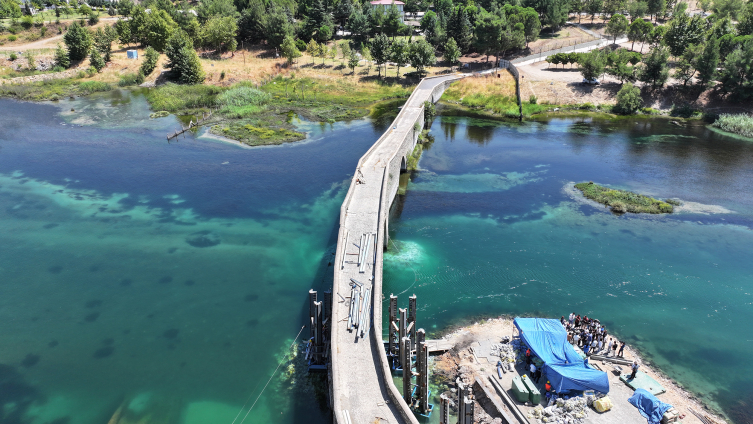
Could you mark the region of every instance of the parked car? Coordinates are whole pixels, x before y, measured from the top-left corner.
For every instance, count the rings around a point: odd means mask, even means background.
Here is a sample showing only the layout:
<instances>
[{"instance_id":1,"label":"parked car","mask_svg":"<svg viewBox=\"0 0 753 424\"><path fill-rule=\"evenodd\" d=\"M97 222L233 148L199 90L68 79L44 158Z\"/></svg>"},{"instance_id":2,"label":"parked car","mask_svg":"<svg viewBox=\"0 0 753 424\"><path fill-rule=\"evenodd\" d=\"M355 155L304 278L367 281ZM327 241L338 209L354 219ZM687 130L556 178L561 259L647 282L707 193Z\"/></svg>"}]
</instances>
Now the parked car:
<instances>
[{"instance_id":1,"label":"parked car","mask_svg":"<svg viewBox=\"0 0 753 424\"><path fill-rule=\"evenodd\" d=\"M595 78L591 79L587 79L585 78L581 81L585 84L592 85L599 85L600 83L600 81L599 80Z\"/></svg>"}]
</instances>

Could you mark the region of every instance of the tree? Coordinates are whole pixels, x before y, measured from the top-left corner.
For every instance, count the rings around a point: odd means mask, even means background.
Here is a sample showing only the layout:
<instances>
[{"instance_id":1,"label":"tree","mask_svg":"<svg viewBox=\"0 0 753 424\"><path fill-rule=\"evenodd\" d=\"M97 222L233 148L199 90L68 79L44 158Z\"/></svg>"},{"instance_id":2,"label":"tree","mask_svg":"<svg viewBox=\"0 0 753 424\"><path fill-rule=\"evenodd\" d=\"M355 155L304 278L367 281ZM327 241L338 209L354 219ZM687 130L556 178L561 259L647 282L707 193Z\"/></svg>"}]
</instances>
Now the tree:
<instances>
[{"instance_id":1,"label":"tree","mask_svg":"<svg viewBox=\"0 0 753 424\"><path fill-rule=\"evenodd\" d=\"M266 38L264 31L264 22L267 12L264 3L260 0L252 0L246 9L242 10L241 15L237 22L239 39L249 41L253 43L258 42ZM182 24L181 27L189 33Z\"/></svg>"},{"instance_id":2,"label":"tree","mask_svg":"<svg viewBox=\"0 0 753 424\"><path fill-rule=\"evenodd\" d=\"M654 26L648 22L647 22L642 19L637 19L633 21L628 29L628 40L632 42L631 49L634 49L634 44L636 41L640 42L644 42L650 33Z\"/></svg>"},{"instance_id":3,"label":"tree","mask_svg":"<svg viewBox=\"0 0 753 424\"><path fill-rule=\"evenodd\" d=\"M682 55L686 47L691 44L699 44L703 42L706 28L705 20L702 16L698 15L691 17L685 14L683 14L673 18L667 26L666 33L664 36L664 44L669 47L670 52L673 56L678 57Z\"/></svg>"},{"instance_id":4,"label":"tree","mask_svg":"<svg viewBox=\"0 0 753 424\"><path fill-rule=\"evenodd\" d=\"M311 39L307 44L306 51L311 55L312 59L312 66L314 63L314 58L318 56L319 52L319 45L315 40Z\"/></svg>"},{"instance_id":5,"label":"tree","mask_svg":"<svg viewBox=\"0 0 753 424\"><path fill-rule=\"evenodd\" d=\"M334 16L341 26L344 28L348 19L351 15L355 9L351 0L341 0L338 4L334 10Z\"/></svg>"},{"instance_id":6,"label":"tree","mask_svg":"<svg viewBox=\"0 0 753 424\"><path fill-rule=\"evenodd\" d=\"M361 50L362 50L362 56L367 62L367 76L370 72L371 62L373 58L370 50L367 46L363 46Z\"/></svg>"},{"instance_id":7,"label":"tree","mask_svg":"<svg viewBox=\"0 0 753 424\"><path fill-rule=\"evenodd\" d=\"M10 18L17 19L22 16L22 12L19 3L14 0L0 0L0 18Z\"/></svg>"},{"instance_id":8,"label":"tree","mask_svg":"<svg viewBox=\"0 0 753 424\"><path fill-rule=\"evenodd\" d=\"M347 42L343 42L340 46L340 49L342 54L342 58L346 61L349 57L351 52L350 44L346 41Z\"/></svg>"},{"instance_id":9,"label":"tree","mask_svg":"<svg viewBox=\"0 0 753 424\"><path fill-rule=\"evenodd\" d=\"M400 68L406 66L409 62L409 47L405 40L399 40L392 43L391 47L390 58L395 64L397 68L397 76L399 80L400 74L399 72Z\"/></svg>"},{"instance_id":10,"label":"tree","mask_svg":"<svg viewBox=\"0 0 753 424\"><path fill-rule=\"evenodd\" d=\"M593 25L593 21L596 15L602 11L603 5L603 0L587 0L586 6L586 10L591 16L591 22Z\"/></svg>"},{"instance_id":11,"label":"tree","mask_svg":"<svg viewBox=\"0 0 753 424\"><path fill-rule=\"evenodd\" d=\"M67 69L70 65L70 60L67 52L59 43L56 49L54 58L55 62L55 66L59 66Z\"/></svg>"},{"instance_id":12,"label":"tree","mask_svg":"<svg viewBox=\"0 0 753 424\"><path fill-rule=\"evenodd\" d=\"M195 84L204 81L204 73L199 60L198 56L193 48L193 43L185 32L177 29L167 41L165 49L165 53L169 60L166 67L172 70L177 76L179 82L186 84Z\"/></svg>"},{"instance_id":13,"label":"tree","mask_svg":"<svg viewBox=\"0 0 753 424\"><path fill-rule=\"evenodd\" d=\"M666 9L666 0L647 0L647 7L648 5L647 11L651 16L654 20L658 15L663 14Z\"/></svg>"},{"instance_id":14,"label":"tree","mask_svg":"<svg viewBox=\"0 0 753 424\"><path fill-rule=\"evenodd\" d=\"M585 54L581 57L580 66L580 72L584 78L589 81L599 78L605 71L606 62L606 58L604 53L598 50L593 51Z\"/></svg>"},{"instance_id":15,"label":"tree","mask_svg":"<svg viewBox=\"0 0 753 424\"><path fill-rule=\"evenodd\" d=\"M627 81L633 81L635 78L635 66L629 66L629 64L636 65L640 60L641 55L636 52L629 51L626 49L621 48L608 54L607 59L607 73L620 80L623 85Z\"/></svg>"},{"instance_id":16,"label":"tree","mask_svg":"<svg viewBox=\"0 0 753 424\"><path fill-rule=\"evenodd\" d=\"M140 72L144 77L148 76L152 73L156 66L159 58L159 53L155 49L150 46L146 48L144 56L144 60L140 67Z\"/></svg>"},{"instance_id":17,"label":"tree","mask_svg":"<svg viewBox=\"0 0 753 424\"><path fill-rule=\"evenodd\" d=\"M501 53L502 58L506 52L514 48L522 48L525 44L525 38L523 24L519 23L513 26L508 24L502 31L499 43L499 49L497 53L497 63L499 63L500 53Z\"/></svg>"},{"instance_id":18,"label":"tree","mask_svg":"<svg viewBox=\"0 0 753 424\"><path fill-rule=\"evenodd\" d=\"M444 59L452 66L459 64L459 58L461 54L456 42L453 38L449 38L445 44L444 53Z\"/></svg>"},{"instance_id":19,"label":"tree","mask_svg":"<svg viewBox=\"0 0 753 424\"><path fill-rule=\"evenodd\" d=\"M110 26L105 26L105 29L99 28L97 30L93 35L93 45L103 55L103 59L106 63L111 61L111 54L112 44L117 38L117 34L114 28Z\"/></svg>"},{"instance_id":20,"label":"tree","mask_svg":"<svg viewBox=\"0 0 753 424\"><path fill-rule=\"evenodd\" d=\"M647 2L639 0L633 0L628 3L628 15L629 13L631 23L637 20L642 19L646 15L648 10L648 6Z\"/></svg>"},{"instance_id":21,"label":"tree","mask_svg":"<svg viewBox=\"0 0 753 424\"><path fill-rule=\"evenodd\" d=\"M569 9L569 2L566 0L541 0L543 7L543 21L552 28L552 32L560 28L567 20Z\"/></svg>"},{"instance_id":22,"label":"tree","mask_svg":"<svg viewBox=\"0 0 753 424\"><path fill-rule=\"evenodd\" d=\"M506 21L498 15L487 12L482 12L479 16L476 23L476 47L479 52L486 54L488 63L489 55L494 54L499 51L500 43L503 29L506 25Z\"/></svg>"},{"instance_id":23,"label":"tree","mask_svg":"<svg viewBox=\"0 0 753 424\"><path fill-rule=\"evenodd\" d=\"M235 6L232 0L201 0L196 10L199 21L203 24L207 22L212 16L229 16L237 19L239 16L238 10Z\"/></svg>"},{"instance_id":24,"label":"tree","mask_svg":"<svg viewBox=\"0 0 753 424\"><path fill-rule=\"evenodd\" d=\"M263 23L263 30L266 35L267 42L274 47L279 47L286 37L293 35L295 31L291 19L284 8L275 5L268 13Z\"/></svg>"},{"instance_id":25,"label":"tree","mask_svg":"<svg viewBox=\"0 0 753 424\"><path fill-rule=\"evenodd\" d=\"M134 4L132 0L120 0L117 4L117 9L118 13L124 16L129 16L133 7L134 7Z\"/></svg>"},{"instance_id":26,"label":"tree","mask_svg":"<svg viewBox=\"0 0 753 424\"><path fill-rule=\"evenodd\" d=\"M99 72L105 67L106 63L97 49L93 49L91 50L90 59L90 65L95 68L97 72Z\"/></svg>"},{"instance_id":27,"label":"tree","mask_svg":"<svg viewBox=\"0 0 753 424\"><path fill-rule=\"evenodd\" d=\"M719 40L713 35L706 43L700 56L698 56L695 66L698 72L698 84L705 87L709 82L713 80L717 72L717 66L719 62Z\"/></svg>"},{"instance_id":28,"label":"tree","mask_svg":"<svg viewBox=\"0 0 753 424\"><path fill-rule=\"evenodd\" d=\"M355 73L355 69L358 65L360 60L355 50L351 50L349 54L348 61L348 66L352 71L353 75Z\"/></svg>"},{"instance_id":29,"label":"tree","mask_svg":"<svg viewBox=\"0 0 753 424\"><path fill-rule=\"evenodd\" d=\"M615 44L618 36L622 36L627 32L629 24L627 19L621 14L614 14L610 19L607 25L606 29L606 33L610 35L614 36L614 40Z\"/></svg>"},{"instance_id":30,"label":"tree","mask_svg":"<svg viewBox=\"0 0 753 424\"><path fill-rule=\"evenodd\" d=\"M753 2L749 2L745 8L740 15L740 19L736 28L738 35L753 35Z\"/></svg>"},{"instance_id":31,"label":"tree","mask_svg":"<svg viewBox=\"0 0 753 424\"><path fill-rule=\"evenodd\" d=\"M411 44L409 55L411 66L415 68L420 75L424 72L425 67L432 65L436 62L436 58L434 50L432 46L428 44L425 40L419 38L419 40Z\"/></svg>"},{"instance_id":32,"label":"tree","mask_svg":"<svg viewBox=\"0 0 753 424\"><path fill-rule=\"evenodd\" d=\"M448 38L453 38L462 52L467 52L471 45L473 37L473 31L467 14L464 7L460 6L453 9L447 23L447 28L446 30Z\"/></svg>"},{"instance_id":33,"label":"tree","mask_svg":"<svg viewBox=\"0 0 753 424\"><path fill-rule=\"evenodd\" d=\"M753 97L753 40L749 39L746 43L738 47L728 55L718 78L721 83L724 92L731 93L736 96L743 99Z\"/></svg>"},{"instance_id":34,"label":"tree","mask_svg":"<svg viewBox=\"0 0 753 424\"><path fill-rule=\"evenodd\" d=\"M636 87L631 83L628 82L622 86L616 96L616 104L615 108L618 113L625 114L632 114L642 107L642 100L640 94L640 89Z\"/></svg>"},{"instance_id":35,"label":"tree","mask_svg":"<svg viewBox=\"0 0 753 424\"><path fill-rule=\"evenodd\" d=\"M159 51L164 51L166 42L177 28L179 27L170 16L168 13L163 10L157 10L147 14L145 32L146 44L153 47Z\"/></svg>"},{"instance_id":36,"label":"tree","mask_svg":"<svg viewBox=\"0 0 753 424\"><path fill-rule=\"evenodd\" d=\"M236 19L226 16L214 16L207 21L201 33L201 37L205 45L215 47L217 53L220 53L223 46L229 51L235 51L237 47L236 37L238 29Z\"/></svg>"},{"instance_id":37,"label":"tree","mask_svg":"<svg viewBox=\"0 0 753 424\"><path fill-rule=\"evenodd\" d=\"M87 29L80 26L79 23L74 21L69 27L63 38L67 48L69 57L71 61L76 61L84 59L87 55L92 44L91 35Z\"/></svg>"},{"instance_id":38,"label":"tree","mask_svg":"<svg viewBox=\"0 0 753 424\"><path fill-rule=\"evenodd\" d=\"M736 20L740 14L746 6L745 0L713 0L711 8L715 15L721 18L725 17L729 17Z\"/></svg>"},{"instance_id":39,"label":"tree","mask_svg":"<svg viewBox=\"0 0 753 424\"><path fill-rule=\"evenodd\" d=\"M669 51L663 47L654 47L644 59L643 64L638 73L638 79L643 82L649 84L654 88L663 86L666 82L669 76L669 71L667 66L667 62L669 55Z\"/></svg>"},{"instance_id":40,"label":"tree","mask_svg":"<svg viewBox=\"0 0 753 424\"><path fill-rule=\"evenodd\" d=\"M367 17L362 13L360 9L355 9L351 14L348 20L346 27L351 33L355 40L364 40L369 32L369 23Z\"/></svg>"},{"instance_id":41,"label":"tree","mask_svg":"<svg viewBox=\"0 0 753 424\"><path fill-rule=\"evenodd\" d=\"M132 40L132 35L130 29L130 25L128 21L120 19L115 23L114 27L117 34L119 42L123 45L129 45Z\"/></svg>"},{"instance_id":42,"label":"tree","mask_svg":"<svg viewBox=\"0 0 753 424\"><path fill-rule=\"evenodd\" d=\"M674 72L674 78L678 79L683 81L683 85L686 85L692 79L696 72L696 65L697 59L701 54L703 50L703 46L691 45L686 48L686 49L682 56L678 62Z\"/></svg>"},{"instance_id":43,"label":"tree","mask_svg":"<svg viewBox=\"0 0 753 424\"><path fill-rule=\"evenodd\" d=\"M394 40L402 24L401 19L401 14L393 3L387 10L383 23L383 28L387 35L392 36Z\"/></svg>"},{"instance_id":44,"label":"tree","mask_svg":"<svg viewBox=\"0 0 753 424\"><path fill-rule=\"evenodd\" d=\"M379 34L371 41L371 53L378 68L379 77L381 74L381 65L385 64L389 60L390 54L390 44L388 38L383 34Z\"/></svg>"},{"instance_id":45,"label":"tree","mask_svg":"<svg viewBox=\"0 0 753 424\"><path fill-rule=\"evenodd\" d=\"M296 46L294 40L291 36L287 36L283 41L281 46L282 56L286 58L288 65L292 64L294 59L301 56L301 53Z\"/></svg>"}]
</instances>

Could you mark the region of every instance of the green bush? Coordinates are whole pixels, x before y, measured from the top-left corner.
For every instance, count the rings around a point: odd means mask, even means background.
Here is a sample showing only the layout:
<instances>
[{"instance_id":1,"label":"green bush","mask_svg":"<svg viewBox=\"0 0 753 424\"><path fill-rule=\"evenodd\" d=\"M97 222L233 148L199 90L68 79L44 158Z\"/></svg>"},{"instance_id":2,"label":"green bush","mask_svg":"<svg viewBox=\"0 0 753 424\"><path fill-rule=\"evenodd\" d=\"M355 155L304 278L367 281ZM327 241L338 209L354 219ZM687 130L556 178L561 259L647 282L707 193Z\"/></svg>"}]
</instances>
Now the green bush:
<instances>
[{"instance_id":1,"label":"green bush","mask_svg":"<svg viewBox=\"0 0 753 424\"><path fill-rule=\"evenodd\" d=\"M61 66L57 65L52 68L52 72L60 72L65 71L65 68Z\"/></svg>"},{"instance_id":2,"label":"green bush","mask_svg":"<svg viewBox=\"0 0 753 424\"><path fill-rule=\"evenodd\" d=\"M97 49L92 49L90 56L90 63L93 68L98 72L102 70L106 65L104 58L102 56Z\"/></svg>"},{"instance_id":3,"label":"green bush","mask_svg":"<svg viewBox=\"0 0 753 424\"><path fill-rule=\"evenodd\" d=\"M21 20L21 25L24 29L28 30L29 29L33 26L34 22L32 16L28 15L25 15Z\"/></svg>"},{"instance_id":4,"label":"green bush","mask_svg":"<svg viewBox=\"0 0 753 424\"><path fill-rule=\"evenodd\" d=\"M119 78L118 86L123 87L128 86L141 85L144 81L144 76L141 72L132 73L123 75Z\"/></svg>"},{"instance_id":5,"label":"green bush","mask_svg":"<svg viewBox=\"0 0 753 424\"><path fill-rule=\"evenodd\" d=\"M13 61L17 60L18 56L17 57L16 53L11 53L9 56L8 60Z\"/></svg>"},{"instance_id":6,"label":"green bush","mask_svg":"<svg viewBox=\"0 0 753 424\"><path fill-rule=\"evenodd\" d=\"M642 107L642 99L640 95L640 89L629 82L624 84L617 94L616 98L617 100L615 107L615 111L621 114L632 114Z\"/></svg>"},{"instance_id":7,"label":"green bush","mask_svg":"<svg viewBox=\"0 0 753 424\"><path fill-rule=\"evenodd\" d=\"M673 213L673 205L667 202L629 191L613 189L589 182L575 184L575 188L581 191L585 197L610 207L613 212L618 213L648 213L652 214L669 213Z\"/></svg>"},{"instance_id":8,"label":"green bush","mask_svg":"<svg viewBox=\"0 0 753 424\"><path fill-rule=\"evenodd\" d=\"M109 91L113 88L109 84L99 81L84 81L79 84L79 91L82 95L86 95L97 92L102 92Z\"/></svg>"},{"instance_id":9,"label":"green bush","mask_svg":"<svg viewBox=\"0 0 753 424\"><path fill-rule=\"evenodd\" d=\"M535 95L531 95L529 98L529 103L533 105L537 104L537 97Z\"/></svg>"},{"instance_id":10,"label":"green bush","mask_svg":"<svg viewBox=\"0 0 753 424\"><path fill-rule=\"evenodd\" d=\"M47 31L47 27L43 26L40 29L40 36L43 37L45 36Z\"/></svg>"},{"instance_id":11,"label":"green bush","mask_svg":"<svg viewBox=\"0 0 753 424\"><path fill-rule=\"evenodd\" d=\"M141 65L140 70L141 74L145 77L151 74L155 68L157 64L159 57L159 53L155 49L151 47L147 47L145 51L144 60Z\"/></svg>"},{"instance_id":12,"label":"green bush","mask_svg":"<svg viewBox=\"0 0 753 424\"><path fill-rule=\"evenodd\" d=\"M726 131L731 132L746 137L753 138L753 117L741 114L736 115L730 114L721 114L717 120L712 125Z\"/></svg>"},{"instance_id":13,"label":"green bush","mask_svg":"<svg viewBox=\"0 0 753 424\"><path fill-rule=\"evenodd\" d=\"M297 39L295 42L296 47L300 52L306 51L307 45L307 43L300 39Z\"/></svg>"},{"instance_id":14,"label":"green bush","mask_svg":"<svg viewBox=\"0 0 753 424\"><path fill-rule=\"evenodd\" d=\"M11 42L12 42L17 40L17 36L13 35L9 35L11 36L8 36L8 41Z\"/></svg>"}]
</instances>

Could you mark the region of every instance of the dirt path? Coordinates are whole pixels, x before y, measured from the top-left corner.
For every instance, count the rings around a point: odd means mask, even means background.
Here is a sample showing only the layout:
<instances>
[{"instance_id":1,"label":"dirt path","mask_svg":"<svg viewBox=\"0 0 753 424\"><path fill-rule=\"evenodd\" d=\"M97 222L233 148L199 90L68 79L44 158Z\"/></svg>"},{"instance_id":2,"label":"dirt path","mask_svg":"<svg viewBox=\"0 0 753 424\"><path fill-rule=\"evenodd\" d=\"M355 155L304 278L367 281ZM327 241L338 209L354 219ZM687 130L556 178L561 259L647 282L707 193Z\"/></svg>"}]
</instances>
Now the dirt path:
<instances>
[{"instance_id":1,"label":"dirt path","mask_svg":"<svg viewBox=\"0 0 753 424\"><path fill-rule=\"evenodd\" d=\"M61 42L64 34L60 34L52 37L39 40L26 44L6 46L8 47L3 50L16 51L24 51L38 49L56 48L57 43ZM109 22L113 22L117 20L117 18L102 18L99 23L92 28L102 27Z\"/></svg>"}]
</instances>

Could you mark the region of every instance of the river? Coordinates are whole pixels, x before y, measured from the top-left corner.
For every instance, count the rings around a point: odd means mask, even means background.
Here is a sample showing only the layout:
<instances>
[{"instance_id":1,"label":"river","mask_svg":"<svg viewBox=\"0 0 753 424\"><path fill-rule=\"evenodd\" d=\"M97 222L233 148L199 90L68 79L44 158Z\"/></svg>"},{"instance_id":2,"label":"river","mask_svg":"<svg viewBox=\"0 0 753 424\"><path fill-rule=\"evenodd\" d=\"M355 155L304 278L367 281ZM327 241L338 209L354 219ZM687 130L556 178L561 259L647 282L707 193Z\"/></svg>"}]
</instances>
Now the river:
<instances>
[{"instance_id":1,"label":"river","mask_svg":"<svg viewBox=\"0 0 753 424\"><path fill-rule=\"evenodd\" d=\"M326 267L334 246L340 205L358 159L378 137L386 125L365 120L331 125L299 123L310 135L308 141L281 146L249 149L189 134L169 144L164 137L181 126L174 116L149 120L149 108L142 94L116 91L86 98L39 104L0 100L0 320L0 423L106 424L122 404L123 424L145 418L154 423L240 423L258 396L259 400L244 422L322 423L331 421L323 393L313 388L322 381L309 376L299 361L285 362L259 398L260 393L306 320L308 288L323 290L331 287L331 268ZM309 338L306 327L298 341Z\"/></svg>"},{"instance_id":2,"label":"river","mask_svg":"<svg viewBox=\"0 0 753 424\"><path fill-rule=\"evenodd\" d=\"M753 143L713 132L701 124L677 125L663 119L561 119L513 124L442 115L434 120L430 133L436 138L407 185L407 191L392 211L390 252L385 255L384 292L400 294L403 305L411 293L418 296L418 326L435 333L472 319L503 314L558 317L574 313L599 318L609 330L634 347L669 376L739 423L748 422L753 404L753 364L749 358L753 345L753 293L751 253L753 249ZM663 198L677 198L696 208L666 216L616 215L569 192L570 182L592 181Z\"/></svg>"}]
</instances>

